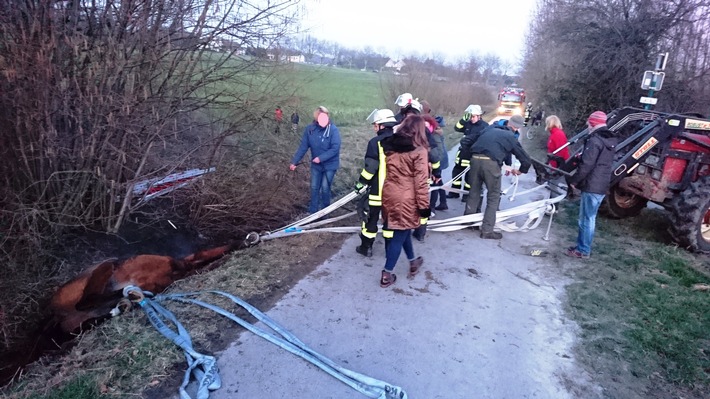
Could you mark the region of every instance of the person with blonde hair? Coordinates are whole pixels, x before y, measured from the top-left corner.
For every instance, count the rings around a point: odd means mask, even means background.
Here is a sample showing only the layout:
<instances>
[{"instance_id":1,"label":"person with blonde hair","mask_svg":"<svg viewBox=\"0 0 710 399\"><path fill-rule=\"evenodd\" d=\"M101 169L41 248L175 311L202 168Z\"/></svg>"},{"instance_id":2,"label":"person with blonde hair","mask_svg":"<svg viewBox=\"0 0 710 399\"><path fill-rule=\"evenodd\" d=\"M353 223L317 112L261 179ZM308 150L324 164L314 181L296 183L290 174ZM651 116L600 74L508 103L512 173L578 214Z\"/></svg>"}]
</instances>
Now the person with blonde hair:
<instances>
[{"instance_id":1,"label":"person with blonde hair","mask_svg":"<svg viewBox=\"0 0 710 399\"><path fill-rule=\"evenodd\" d=\"M300 145L293 157L289 167L291 171L295 170L297 165L309 149L311 154L311 181L310 185L311 195L309 207L309 213L314 213L330 205L332 183L339 166L341 139L338 128L330 121L328 108L320 105L313 113L314 120L304 130Z\"/></svg>"},{"instance_id":2,"label":"person with blonde hair","mask_svg":"<svg viewBox=\"0 0 710 399\"><path fill-rule=\"evenodd\" d=\"M563 130L560 119L555 115L550 115L545 120L545 128L550 134L547 144L547 150L548 154L551 154L559 148L567 144L567 137ZM568 148L567 146L552 157L548 162L549 165L556 168L560 167L563 162L568 160L570 156Z\"/></svg>"},{"instance_id":3,"label":"person with blonde hair","mask_svg":"<svg viewBox=\"0 0 710 399\"><path fill-rule=\"evenodd\" d=\"M423 263L423 258L415 256L412 243L412 230L420 226L421 219L430 217L429 198L429 147L424 118L418 115L409 115L402 122L395 133L381 141L385 156L386 176L382 190L382 208L384 223L383 229L391 231L391 237L386 237L386 262L381 274L380 285L384 289L395 283L397 277L393 272L402 250L406 253L409 262L409 276L412 277L418 273Z\"/></svg>"}]
</instances>

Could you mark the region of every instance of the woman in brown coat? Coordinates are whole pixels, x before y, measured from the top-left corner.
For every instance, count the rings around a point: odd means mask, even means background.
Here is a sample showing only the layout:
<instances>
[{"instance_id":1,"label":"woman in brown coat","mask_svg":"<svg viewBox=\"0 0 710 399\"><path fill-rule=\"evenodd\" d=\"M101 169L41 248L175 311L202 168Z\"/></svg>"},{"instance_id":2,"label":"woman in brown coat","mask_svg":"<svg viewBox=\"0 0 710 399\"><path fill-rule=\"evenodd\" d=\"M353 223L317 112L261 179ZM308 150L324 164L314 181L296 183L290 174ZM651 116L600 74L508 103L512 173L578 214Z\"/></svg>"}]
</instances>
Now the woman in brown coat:
<instances>
[{"instance_id":1,"label":"woman in brown coat","mask_svg":"<svg viewBox=\"0 0 710 399\"><path fill-rule=\"evenodd\" d=\"M385 231L389 230L393 231L392 237L386 237L386 261L380 282L382 288L388 287L396 281L396 275L392 273L403 248L408 258L410 264L409 277L414 276L419 270L423 262L422 257L415 257L411 237L412 230L420 226L420 218L430 217L428 179L430 174L428 154L429 144L426 136L424 119L418 115L410 115L398 126L394 135L383 140L382 144L386 159L386 175L382 191L382 206Z\"/></svg>"}]
</instances>

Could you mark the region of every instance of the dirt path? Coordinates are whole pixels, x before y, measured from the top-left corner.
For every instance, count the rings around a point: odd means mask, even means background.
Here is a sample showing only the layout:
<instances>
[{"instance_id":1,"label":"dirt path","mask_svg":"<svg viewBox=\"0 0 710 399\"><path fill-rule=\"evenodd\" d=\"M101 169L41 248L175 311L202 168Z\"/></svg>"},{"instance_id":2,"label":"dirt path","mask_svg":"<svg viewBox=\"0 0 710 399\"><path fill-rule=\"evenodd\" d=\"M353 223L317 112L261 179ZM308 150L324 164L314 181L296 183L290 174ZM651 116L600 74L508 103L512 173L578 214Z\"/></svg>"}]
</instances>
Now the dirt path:
<instances>
[{"instance_id":1,"label":"dirt path","mask_svg":"<svg viewBox=\"0 0 710 399\"><path fill-rule=\"evenodd\" d=\"M412 280L406 279L407 263L403 255L395 271L400 277L394 286L383 290L378 284L380 271L384 263L384 244L378 236L372 259L367 259L353 251L359 240L355 235L346 241L341 250L301 281L268 312L269 316L287 328L308 345L344 367L402 387L412 399L455 398L598 398L600 391L575 361L572 350L577 326L565 317L561 309L566 281L557 274L552 258L528 256L530 249L560 250L544 239L546 220L535 231L506 233L501 241L483 240L471 229L444 233L430 232L424 243L415 242L415 251L426 259L422 273ZM307 362L250 333L244 333L231 347L218 355L223 387L212 394L213 398L360 398L364 396ZM463 203L456 199L449 202L450 210L437 213L436 218L454 217L463 214ZM521 187L534 185L533 171L522 179ZM503 197L501 208L516 205Z\"/></svg>"}]
</instances>

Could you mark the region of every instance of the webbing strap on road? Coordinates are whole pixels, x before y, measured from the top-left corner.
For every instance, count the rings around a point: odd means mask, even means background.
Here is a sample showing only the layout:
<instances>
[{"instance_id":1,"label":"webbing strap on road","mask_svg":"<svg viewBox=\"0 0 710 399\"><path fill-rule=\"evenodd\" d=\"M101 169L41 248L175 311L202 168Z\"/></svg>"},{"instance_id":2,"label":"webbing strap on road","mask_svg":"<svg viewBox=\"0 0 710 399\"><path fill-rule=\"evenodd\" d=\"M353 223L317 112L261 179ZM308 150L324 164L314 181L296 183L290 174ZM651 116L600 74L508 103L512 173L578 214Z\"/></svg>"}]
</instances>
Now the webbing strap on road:
<instances>
[{"instance_id":1,"label":"webbing strap on road","mask_svg":"<svg viewBox=\"0 0 710 399\"><path fill-rule=\"evenodd\" d=\"M514 175L510 186L504 189L501 194L513 202L518 197L538 190L547 190L550 196L544 199L532 202L497 212L495 228L508 232L531 230L537 228L545 214L552 216L556 209L555 205L566 197L566 189L549 182L518 192L519 180L518 176ZM320 218L341 207L364 193L366 187L357 192L352 192L320 211L272 232L264 233L258 236L258 241L262 241L294 235L317 232L346 233L357 233L361 231L361 226L350 226L315 228L353 215L355 212L333 218L317 221ZM452 231L480 225L483 218L483 213L478 213L441 220L429 219L428 224L428 231ZM437 189L468 194L467 190L455 189L451 187L452 182L464 175L470 168L466 168L465 170L441 186L430 187L430 191ZM510 220L520 216L528 216L521 226ZM512 189L512 196L507 194Z\"/></svg>"},{"instance_id":2,"label":"webbing strap on road","mask_svg":"<svg viewBox=\"0 0 710 399\"><path fill-rule=\"evenodd\" d=\"M357 391L370 398L377 399L408 399L407 394L402 388L339 366L330 359L310 348L295 336L264 313L236 296L220 291L208 291L159 295L150 300L136 287L127 287L124 291L125 296L131 294L136 297L136 291L140 292L138 301L134 299L144 310L150 321L158 331L184 350L188 365L180 390L181 399L192 399L185 389L192 374L198 381L197 399L208 399L210 390L218 389L221 385L215 358L195 352L189 335L173 314L163 307L160 302L167 300L197 305L213 311L231 320L255 334L280 347L308 361ZM274 335L215 305L192 298L205 293L226 297L249 312L254 317L279 335ZM168 328L161 320L161 316L172 322L178 329L177 333Z\"/></svg>"}]
</instances>

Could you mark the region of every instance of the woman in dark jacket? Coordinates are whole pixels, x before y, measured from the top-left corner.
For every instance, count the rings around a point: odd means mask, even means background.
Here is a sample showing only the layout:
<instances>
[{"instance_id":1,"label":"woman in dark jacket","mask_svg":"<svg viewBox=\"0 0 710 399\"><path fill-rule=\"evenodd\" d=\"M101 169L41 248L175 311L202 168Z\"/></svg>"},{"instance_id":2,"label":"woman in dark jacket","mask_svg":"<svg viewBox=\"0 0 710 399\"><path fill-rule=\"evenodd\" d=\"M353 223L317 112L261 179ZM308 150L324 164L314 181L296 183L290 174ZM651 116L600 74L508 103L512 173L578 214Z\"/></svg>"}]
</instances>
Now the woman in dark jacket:
<instances>
[{"instance_id":1,"label":"woman in dark jacket","mask_svg":"<svg viewBox=\"0 0 710 399\"><path fill-rule=\"evenodd\" d=\"M384 230L393 230L392 237L387 237L386 254L386 261L380 282L382 288L388 287L396 281L396 276L393 271L403 248L410 262L409 277L417 274L423 262L422 257L415 257L411 237L412 230L420 226L420 219L430 216L429 201L429 185L428 180L430 174L428 152L429 144L426 136L424 119L417 115L408 115L398 127L395 134L382 141L383 150L386 156L386 176L382 191L382 201Z\"/></svg>"},{"instance_id":2,"label":"woman in dark jacket","mask_svg":"<svg viewBox=\"0 0 710 399\"><path fill-rule=\"evenodd\" d=\"M330 205L331 197L331 187L336 172L339 167L339 159L341 140L338 128L329 120L329 113L326 107L320 106L314 112L314 121L305 128L300 145L291 161L290 170L295 170L297 164L310 148L311 155L311 196L309 208L309 213L313 213Z\"/></svg>"}]
</instances>

